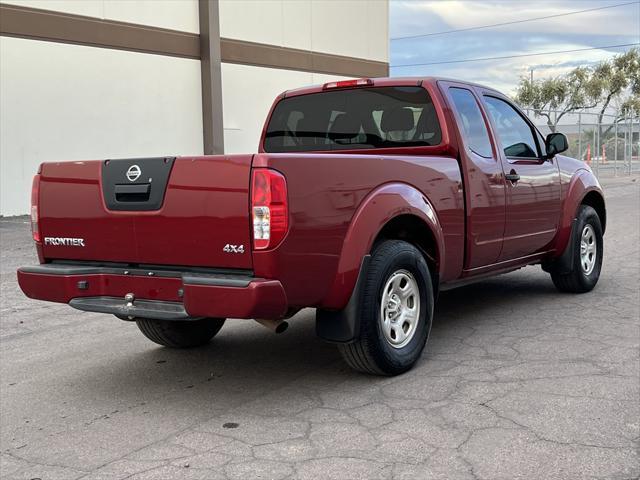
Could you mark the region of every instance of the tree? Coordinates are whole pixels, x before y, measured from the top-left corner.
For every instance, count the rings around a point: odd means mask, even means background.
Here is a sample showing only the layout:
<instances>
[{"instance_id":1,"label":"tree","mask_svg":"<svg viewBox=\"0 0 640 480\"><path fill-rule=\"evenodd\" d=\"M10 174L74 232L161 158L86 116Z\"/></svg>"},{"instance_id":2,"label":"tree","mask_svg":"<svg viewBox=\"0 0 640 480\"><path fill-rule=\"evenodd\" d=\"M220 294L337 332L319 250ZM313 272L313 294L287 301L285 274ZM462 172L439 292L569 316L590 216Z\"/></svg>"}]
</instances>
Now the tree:
<instances>
[{"instance_id":1,"label":"tree","mask_svg":"<svg viewBox=\"0 0 640 480\"><path fill-rule=\"evenodd\" d=\"M603 117L614 99L620 98L622 94L630 90L628 98L624 99L622 105L623 114L628 114L627 110L631 109L636 104L640 101L640 49L634 48L623 54L617 56L610 60L603 61L596 65L593 71L591 82L595 91L597 92L599 99L598 105L599 109L598 123L602 124Z\"/></svg>"},{"instance_id":2,"label":"tree","mask_svg":"<svg viewBox=\"0 0 640 480\"><path fill-rule=\"evenodd\" d=\"M526 78L522 78L518 87L515 99L523 108L532 108L536 115L545 118L548 126L552 132L556 132L556 127L561 118L567 114L584 109L593 108L597 105L600 92L594 88L590 81L591 77L591 70L585 67L578 67L567 74L559 77L545 78L532 81Z\"/></svg>"},{"instance_id":3,"label":"tree","mask_svg":"<svg viewBox=\"0 0 640 480\"><path fill-rule=\"evenodd\" d=\"M598 120L600 125L608 110L615 101L619 105L618 116L613 123L620 121L632 111L637 115L640 110L640 49L634 48L609 60L602 61L591 67L578 67L566 74L552 78L545 78L532 81L527 78L522 78L517 89L515 100L523 107L533 109L536 115L544 117L551 131L555 132L559 120L567 114L582 110L597 108ZM613 127L609 126L603 134L607 132Z\"/></svg>"}]
</instances>

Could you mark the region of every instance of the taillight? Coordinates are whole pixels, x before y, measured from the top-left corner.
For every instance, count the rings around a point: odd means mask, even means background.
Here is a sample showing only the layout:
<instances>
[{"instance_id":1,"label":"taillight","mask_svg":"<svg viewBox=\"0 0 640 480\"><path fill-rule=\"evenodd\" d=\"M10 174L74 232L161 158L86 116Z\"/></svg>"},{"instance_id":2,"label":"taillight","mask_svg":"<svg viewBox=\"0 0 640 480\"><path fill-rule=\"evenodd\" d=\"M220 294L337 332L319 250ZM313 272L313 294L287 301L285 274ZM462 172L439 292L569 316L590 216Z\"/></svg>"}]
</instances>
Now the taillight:
<instances>
[{"instance_id":1,"label":"taillight","mask_svg":"<svg viewBox=\"0 0 640 480\"><path fill-rule=\"evenodd\" d=\"M40 242L41 240L39 228L39 210L38 212L39 198L40 175L38 174L33 177L31 196L31 224L33 240L36 242Z\"/></svg>"},{"instance_id":2,"label":"taillight","mask_svg":"<svg viewBox=\"0 0 640 480\"><path fill-rule=\"evenodd\" d=\"M288 225L288 211L287 190L285 177L277 171L265 168L257 168L253 170L252 183L252 197L251 209L253 225L253 245L256 250L272 248L278 245L287 233Z\"/></svg>"}]
</instances>

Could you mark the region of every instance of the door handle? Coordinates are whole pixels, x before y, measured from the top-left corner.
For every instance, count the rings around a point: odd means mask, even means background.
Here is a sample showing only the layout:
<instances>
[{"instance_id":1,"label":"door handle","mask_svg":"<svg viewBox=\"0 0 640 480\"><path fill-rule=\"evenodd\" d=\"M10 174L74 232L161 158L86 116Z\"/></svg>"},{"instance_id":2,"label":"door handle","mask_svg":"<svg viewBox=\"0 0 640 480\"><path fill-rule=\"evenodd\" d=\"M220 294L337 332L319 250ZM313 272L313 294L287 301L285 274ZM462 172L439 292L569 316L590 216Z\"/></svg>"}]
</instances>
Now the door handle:
<instances>
[{"instance_id":1,"label":"door handle","mask_svg":"<svg viewBox=\"0 0 640 480\"><path fill-rule=\"evenodd\" d=\"M509 173L505 175L506 180L511 181L509 182L515 183L520 180L520 176L513 168Z\"/></svg>"}]
</instances>

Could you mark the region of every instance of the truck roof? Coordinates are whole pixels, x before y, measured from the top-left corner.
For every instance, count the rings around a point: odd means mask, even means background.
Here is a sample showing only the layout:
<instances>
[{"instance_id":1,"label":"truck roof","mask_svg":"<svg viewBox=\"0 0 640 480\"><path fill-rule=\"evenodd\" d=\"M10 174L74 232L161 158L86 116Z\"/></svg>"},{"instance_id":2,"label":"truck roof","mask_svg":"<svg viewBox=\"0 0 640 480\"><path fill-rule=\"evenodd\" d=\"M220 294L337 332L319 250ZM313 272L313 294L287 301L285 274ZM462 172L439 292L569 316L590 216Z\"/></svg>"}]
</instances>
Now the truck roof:
<instances>
[{"instance_id":1,"label":"truck roof","mask_svg":"<svg viewBox=\"0 0 640 480\"><path fill-rule=\"evenodd\" d=\"M478 87L496 92L498 91L490 87L469 81L444 77L430 76L410 76L406 77L379 77L367 79L373 81L373 86L389 86L412 85L427 82L433 84L439 81L446 81L455 82L472 86ZM282 92L279 97L285 97L302 95L322 92L326 83L324 84L317 84L289 90Z\"/></svg>"}]
</instances>

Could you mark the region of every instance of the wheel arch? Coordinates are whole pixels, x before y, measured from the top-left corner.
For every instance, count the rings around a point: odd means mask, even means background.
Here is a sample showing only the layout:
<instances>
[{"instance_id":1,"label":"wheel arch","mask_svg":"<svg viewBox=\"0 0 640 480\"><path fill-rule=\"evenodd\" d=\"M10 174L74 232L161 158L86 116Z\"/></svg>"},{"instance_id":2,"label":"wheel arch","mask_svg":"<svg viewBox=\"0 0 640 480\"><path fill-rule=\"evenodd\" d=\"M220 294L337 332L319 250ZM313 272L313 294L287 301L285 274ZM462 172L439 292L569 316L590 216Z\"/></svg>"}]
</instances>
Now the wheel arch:
<instances>
[{"instance_id":1,"label":"wheel arch","mask_svg":"<svg viewBox=\"0 0 640 480\"><path fill-rule=\"evenodd\" d=\"M443 263L440 258L444 258L444 242L442 230L435 208L427 197L413 186L403 183L389 183L376 188L361 203L353 217L344 241L334 282L321 306L326 309L342 309L347 303L354 289L364 256L370 254L376 242L385 239L406 239L426 254L427 263L433 268L432 276L439 276ZM426 239L420 239L421 234L426 235Z\"/></svg>"},{"instance_id":2,"label":"wheel arch","mask_svg":"<svg viewBox=\"0 0 640 480\"><path fill-rule=\"evenodd\" d=\"M592 207L596 212L600 220L602 228L602 233L604 234L606 227L606 211L604 198L601 192L594 190L590 190L585 194L580 203L580 205L587 205Z\"/></svg>"},{"instance_id":3,"label":"wheel arch","mask_svg":"<svg viewBox=\"0 0 640 480\"><path fill-rule=\"evenodd\" d=\"M572 177L566 188L566 193L564 197L562 214L559 228L555 244L556 256L562 255L569 243L573 224L579 209L582 204L591 206L595 209L601 220L603 227L603 234L606 222L606 210L603 192L601 187L596 177L590 170L584 169L579 169Z\"/></svg>"},{"instance_id":4,"label":"wheel arch","mask_svg":"<svg viewBox=\"0 0 640 480\"><path fill-rule=\"evenodd\" d=\"M437 239L429 225L419 217L413 214L403 214L390 219L380 230L373 243L372 250L380 243L386 240L400 240L405 241L415 246L422 253L429 268L435 293L438 288L439 269L441 258Z\"/></svg>"}]
</instances>

